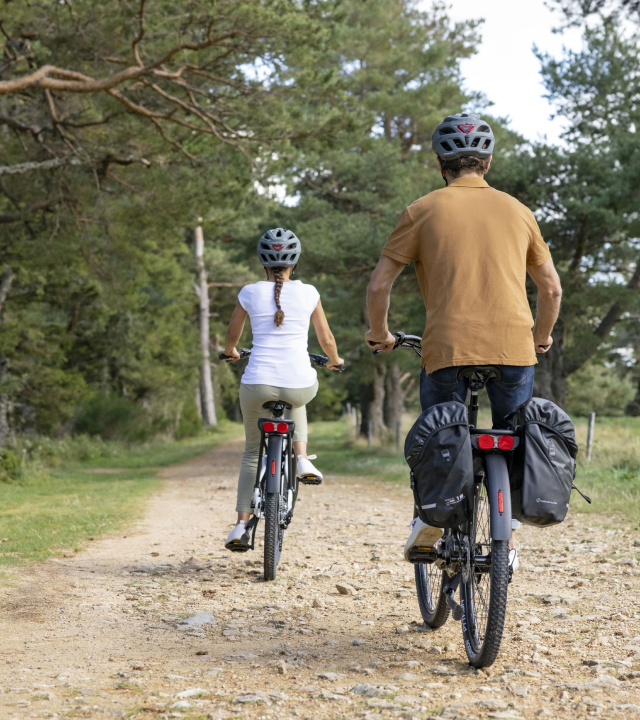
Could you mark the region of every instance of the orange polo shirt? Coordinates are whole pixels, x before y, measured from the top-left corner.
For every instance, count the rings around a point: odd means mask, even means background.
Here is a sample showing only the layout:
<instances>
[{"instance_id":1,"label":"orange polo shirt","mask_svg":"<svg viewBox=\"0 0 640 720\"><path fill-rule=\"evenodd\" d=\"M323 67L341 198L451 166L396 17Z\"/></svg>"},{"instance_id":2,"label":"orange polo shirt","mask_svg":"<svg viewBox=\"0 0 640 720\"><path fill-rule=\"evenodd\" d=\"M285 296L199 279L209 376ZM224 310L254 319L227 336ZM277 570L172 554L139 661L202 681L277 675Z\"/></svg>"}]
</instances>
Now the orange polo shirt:
<instances>
[{"instance_id":1,"label":"orange polo shirt","mask_svg":"<svg viewBox=\"0 0 640 720\"><path fill-rule=\"evenodd\" d=\"M419 199L403 211L381 254L407 265L414 262L426 309L426 325L422 340L423 364L427 373L449 366L492 364L527 366L537 363L532 333L533 319L526 293L526 268L543 264L551 255L532 212L510 195L493 189L480 177L464 176L451 182L449 186L435 191Z\"/></svg>"}]
</instances>

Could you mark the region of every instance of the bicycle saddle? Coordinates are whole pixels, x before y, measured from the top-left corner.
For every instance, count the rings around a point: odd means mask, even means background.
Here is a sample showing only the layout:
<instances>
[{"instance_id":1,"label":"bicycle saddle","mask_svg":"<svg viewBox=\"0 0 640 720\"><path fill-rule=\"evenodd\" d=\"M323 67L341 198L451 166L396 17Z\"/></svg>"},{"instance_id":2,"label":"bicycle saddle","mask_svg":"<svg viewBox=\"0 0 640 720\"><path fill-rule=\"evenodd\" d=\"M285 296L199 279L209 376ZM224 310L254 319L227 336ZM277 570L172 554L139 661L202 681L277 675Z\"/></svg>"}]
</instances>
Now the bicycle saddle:
<instances>
[{"instance_id":1,"label":"bicycle saddle","mask_svg":"<svg viewBox=\"0 0 640 720\"><path fill-rule=\"evenodd\" d=\"M502 373L498 367L492 366L463 366L458 373L458 378L462 380L467 380L478 389L480 389L485 386L488 381L501 379Z\"/></svg>"},{"instance_id":2,"label":"bicycle saddle","mask_svg":"<svg viewBox=\"0 0 640 720\"><path fill-rule=\"evenodd\" d=\"M292 404L283 401L277 400L275 401L269 401L264 403L262 407L269 410L278 409L285 409L287 410L292 409Z\"/></svg>"}]
</instances>

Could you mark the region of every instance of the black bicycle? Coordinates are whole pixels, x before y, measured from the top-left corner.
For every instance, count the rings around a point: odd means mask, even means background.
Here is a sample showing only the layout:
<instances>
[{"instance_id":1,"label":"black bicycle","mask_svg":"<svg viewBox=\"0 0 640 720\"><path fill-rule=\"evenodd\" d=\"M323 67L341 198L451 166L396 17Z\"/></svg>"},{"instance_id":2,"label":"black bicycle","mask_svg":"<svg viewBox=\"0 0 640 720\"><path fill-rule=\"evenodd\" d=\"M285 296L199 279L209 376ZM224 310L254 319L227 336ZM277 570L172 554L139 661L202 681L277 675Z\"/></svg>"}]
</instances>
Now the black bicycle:
<instances>
[{"instance_id":1,"label":"black bicycle","mask_svg":"<svg viewBox=\"0 0 640 720\"><path fill-rule=\"evenodd\" d=\"M255 547L255 535L260 518L265 520L264 549L264 581L275 580L282 549L284 532L292 520L300 483L312 485L320 484L320 479L313 477L297 477L296 460L293 444L295 422L284 418L285 411L292 408L291 404L280 400L265 402L262 407L271 411L271 417L258 419L258 424L261 434L260 449L253 501L251 505L254 515L245 526L245 531L240 540L232 544L229 549L236 552L245 552ZM326 367L329 360L326 356L309 353L310 361L318 367ZM247 358L252 352L244 347L240 352L240 359ZM218 358L229 361L230 357L221 352ZM343 363L336 368L341 372L346 368Z\"/></svg>"},{"instance_id":2,"label":"black bicycle","mask_svg":"<svg viewBox=\"0 0 640 720\"><path fill-rule=\"evenodd\" d=\"M470 662L475 667L491 666L498 654L503 634L511 569L509 563L509 541L511 537L511 498L506 455L520 443L521 430L486 430L477 428L478 395L488 382L501 378L500 368L492 366L468 366L459 368L458 378L468 380L470 392L469 422L474 461L475 487L471 520L463 526L445 530L442 539L432 548L413 547L409 552L409 560L414 564L417 595L422 616L426 624L435 629L441 627L452 613L455 620L461 620L465 649ZM421 357L421 337L395 333L396 342L393 348L408 347ZM459 589L460 605L455 601L455 593Z\"/></svg>"}]
</instances>

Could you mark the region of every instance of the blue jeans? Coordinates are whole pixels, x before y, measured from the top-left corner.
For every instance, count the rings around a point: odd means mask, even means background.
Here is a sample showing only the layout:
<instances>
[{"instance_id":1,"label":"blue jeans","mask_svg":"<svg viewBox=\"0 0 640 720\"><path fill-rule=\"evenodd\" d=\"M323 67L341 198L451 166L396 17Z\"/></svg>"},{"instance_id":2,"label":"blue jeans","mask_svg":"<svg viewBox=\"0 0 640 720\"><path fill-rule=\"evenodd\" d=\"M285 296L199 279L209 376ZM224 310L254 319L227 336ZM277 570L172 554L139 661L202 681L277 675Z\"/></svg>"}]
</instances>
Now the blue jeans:
<instances>
[{"instance_id":1,"label":"blue jeans","mask_svg":"<svg viewBox=\"0 0 640 720\"><path fill-rule=\"evenodd\" d=\"M496 429L508 429L509 423L503 418L533 396L534 366L521 366L499 365L502 375L501 379L488 382L486 388L491 405L493 426ZM423 369L420 376L420 398L422 411L436 404L450 400L455 392L463 402L466 398L468 389L468 381L457 379L458 367L446 367L427 375Z\"/></svg>"}]
</instances>

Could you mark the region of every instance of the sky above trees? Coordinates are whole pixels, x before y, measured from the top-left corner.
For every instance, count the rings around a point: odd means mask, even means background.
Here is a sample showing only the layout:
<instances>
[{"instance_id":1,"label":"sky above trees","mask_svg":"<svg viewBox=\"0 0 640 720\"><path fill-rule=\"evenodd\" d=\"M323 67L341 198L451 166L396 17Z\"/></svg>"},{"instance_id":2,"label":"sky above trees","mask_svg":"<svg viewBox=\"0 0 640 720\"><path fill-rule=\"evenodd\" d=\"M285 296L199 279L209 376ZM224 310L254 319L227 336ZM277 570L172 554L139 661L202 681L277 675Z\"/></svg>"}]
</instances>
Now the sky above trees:
<instances>
[{"instance_id":1,"label":"sky above trees","mask_svg":"<svg viewBox=\"0 0 640 720\"><path fill-rule=\"evenodd\" d=\"M544 52L559 58L564 47L577 51L581 48L582 34L578 28L568 28L561 34L552 31L560 25L562 19L558 11L553 12L547 6L546 0L529 0L526 4L507 0L485 0L481 3L471 0L451 0L449 15L455 21L474 19L484 19L479 29L482 39L477 55L461 61L460 66L467 90L482 92L493 103L491 114L510 119L509 127L532 141L542 140L545 135L549 143L562 143L560 136L565 126L563 119L552 119L554 108L545 97L546 92L542 83L541 66L533 50L534 45ZM422 7L428 8L432 0L424 0Z\"/></svg>"}]
</instances>

